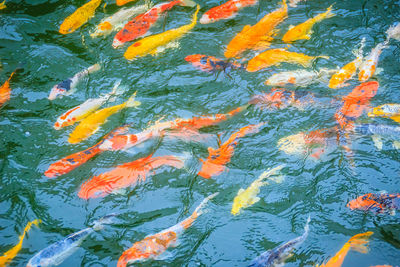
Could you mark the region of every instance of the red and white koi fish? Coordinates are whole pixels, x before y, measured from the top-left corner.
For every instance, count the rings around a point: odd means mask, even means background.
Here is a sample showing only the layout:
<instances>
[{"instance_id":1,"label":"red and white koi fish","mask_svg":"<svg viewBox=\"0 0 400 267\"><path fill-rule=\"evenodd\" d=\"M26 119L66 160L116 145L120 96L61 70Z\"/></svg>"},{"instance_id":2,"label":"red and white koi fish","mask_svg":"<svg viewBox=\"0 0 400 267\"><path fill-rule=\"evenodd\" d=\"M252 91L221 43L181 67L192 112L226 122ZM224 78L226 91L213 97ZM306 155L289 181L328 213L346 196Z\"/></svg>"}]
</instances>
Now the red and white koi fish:
<instances>
[{"instance_id":1,"label":"red and white koi fish","mask_svg":"<svg viewBox=\"0 0 400 267\"><path fill-rule=\"evenodd\" d=\"M238 12L243 8L247 6L251 6L257 4L259 0L230 0L220 5L212 8L203 14L203 15L200 20L201 25L202 24L207 24L215 22L224 19L229 19L235 17Z\"/></svg>"},{"instance_id":2,"label":"red and white koi fish","mask_svg":"<svg viewBox=\"0 0 400 267\"><path fill-rule=\"evenodd\" d=\"M82 184L77 196L84 199L104 197L116 190L120 190L146 180L146 175L151 171L165 165L177 168L179 169L184 167L184 160L178 157L172 156L165 156L153 157L150 155L147 157L138 159L138 160L118 166L112 170L94 177Z\"/></svg>"},{"instance_id":3,"label":"red and white koi fish","mask_svg":"<svg viewBox=\"0 0 400 267\"><path fill-rule=\"evenodd\" d=\"M226 169L225 165L230 162L231 158L234 154L234 150L238 143L240 138L241 138L248 134L255 133L259 132L260 128L266 123L262 123L255 125L249 125L240 129L239 131L232 134L228 140L217 149L214 149L210 147L208 149L209 155L206 160L200 159L203 164L200 171L199 170L198 175L206 179L216 176L222 173Z\"/></svg>"},{"instance_id":4,"label":"red and white koi fish","mask_svg":"<svg viewBox=\"0 0 400 267\"><path fill-rule=\"evenodd\" d=\"M194 7L196 6L196 3L191 0L172 0L174 1L160 3L152 8L148 11L144 13L139 15L125 25L122 30L119 31L114 38L112 46L115 48L121 47L125 42L132 41L140 37L144 36L160 17L164 13L172 8L176 5Z\"/></svg>"},{"instance_id":5,"label":"red and white koi fish","mask_svg":"<svg viewBox=\"0 0 400 267\"><path fill-rule=\"evenodd\" d=\"M248 104L253 104L261 108L267 108L274 109L272 108L281 109L291 106L295 107L299 109L303 109L306 107L316 103L316 99L312 93L306 91L294 90L296 91L291 91L283 89L273 88L270 93L265 93L258 95L253 96L250 100Z\"/></svg>"},{"instance_id":6,"label":"red and white koi fish","mask_svg":"<svg viewBox=\"0 0 400 267\"><path fill-rule=\"evenodd\" d=\"M158 233L145 237L144 239L133 244L129 249L125 250L118 260L117 267L124 267L131 263L132 263L149 259L155 259L165 252L169 247L177 245L177 241L179 236L188 228L192 225L199 216L205 212L204 208L208 201L215 197L219 193L214 193L204 199L191 215L191 216L173 226Z\"/></svg>"},{"instance_id":7,"label":"red and white koi fish","mask_svg":"<svg viewBox=\"0 0 400 267\"><path fill-rule=\"evenodd\" d=\"M227 61L210 56L199 54L193 54L195 55L190 55L185 57L185 60L190 63L195 67L199 68L200 70L210 72L219 70L223 70L225 71L231 69L236 69L244 67L235 62L231 63Z\"/></svg>"},{"instance_id":8,"label":"red and white koi fish","mask_svg":"<svg viewBox=\"0 0 400 267\"><path fill-rule=\"evenodd\" d=\"M266 85L275 86L284 86L288 84L292 84L298 86L304 87L309 85L323 80L329 75L336 70L321 69L319 72L303 70L290 71L282 72L274 74L267 80L265 82Z\"/></svg>"},{"instance_id":9,"label":"red and white koi fish","mask_svg":"<svg viewBox=\"0 0 400 267\"><path fill-rule=\"evenodd\" d=\"M359 81L364 82L371 78L374 74L376 70L378 63L379 57L384 48L387 48L388 40L384 41L386 42L380 43L376 46L376 47L372 49L369 55L367 55L359 68Z\"/></svg>"},{"instance_id":10,"label":"red and white koi fish","mask_svg":"<svg viewBox=\"0 0 400 267\"><path fill-rule=\"evenodd\" d=\"M88 75L101 69L101 66L98 64L94 64L88 68L76 74L71 78L69 78L63 81L56 85L52 88L48 98L49 100L53 100L57 97L60 96L69 95L75 92L75 89L78 84L82 79Z\"/></svg>"}]
</instances>

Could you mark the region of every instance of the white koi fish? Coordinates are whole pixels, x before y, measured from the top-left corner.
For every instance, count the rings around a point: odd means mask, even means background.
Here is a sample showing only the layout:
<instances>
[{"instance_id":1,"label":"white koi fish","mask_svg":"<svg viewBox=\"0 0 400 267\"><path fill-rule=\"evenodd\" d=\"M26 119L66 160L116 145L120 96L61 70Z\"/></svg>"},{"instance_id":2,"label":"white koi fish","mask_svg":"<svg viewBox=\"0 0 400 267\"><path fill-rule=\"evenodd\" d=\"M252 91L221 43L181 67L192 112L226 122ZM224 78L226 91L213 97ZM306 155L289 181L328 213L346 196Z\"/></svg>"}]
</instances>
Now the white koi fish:
<instances>
[{"instance_id":1,"label":"white koi fish","mask_svg":"<svg viewBox=\"0 0 400 267\"><path fill-rule=\"evenodd\" d=\"M283 86L287 84L291 84L304 87L316 82L323 80L336 71L334 70L322 69L317 72L313 71L301 70L281 72L273 75L265 82L266 85L275 86Z\"/></svg>"},{"instance_id":2,"label":"white koi fish","mask_svg":"<svg viewBox=\"0 0 400 267\"><path fill-rule=\"evenodd\" d=\"M365 59L362 63L359 69L359 81L364 82L368 80L375 73L379 58L380 55L383 49L387 47L388 42L387 39L384 43L379 43L376 47L372 49L370 53Z\"/></svg>"}]
</instances>

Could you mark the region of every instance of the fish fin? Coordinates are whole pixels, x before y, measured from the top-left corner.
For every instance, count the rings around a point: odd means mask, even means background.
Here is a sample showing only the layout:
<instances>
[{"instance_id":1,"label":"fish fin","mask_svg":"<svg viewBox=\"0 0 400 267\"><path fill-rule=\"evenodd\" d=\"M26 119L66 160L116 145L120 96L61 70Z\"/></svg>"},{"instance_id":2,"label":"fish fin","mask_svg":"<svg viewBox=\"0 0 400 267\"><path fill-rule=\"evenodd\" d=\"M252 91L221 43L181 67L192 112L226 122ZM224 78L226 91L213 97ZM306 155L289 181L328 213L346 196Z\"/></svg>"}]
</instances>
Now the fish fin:
<instances>
[{"instance_id":1,"label":"fish fin","mask_svg":"<svg viewBox=\"0 0 400 267\"><path fill-rule=\"evenodd\" d=\"M377 135L372 135L371 137L375 146L378 150L382 150L383 146L383 144L381 136Z\"/></svg>"},{"instance_id":2,"label":"fish fin","mask_svg":"<svg viewBox=\"0 0 400 267\"><path fill-rule=\"evenodd\" d=\"M101 69L101 65L98 63L97 63L93 65L88 68L87 70L89 74L93 73L100 70Z\"/></svg>"},{"instance_id":3,"label":"fish fin","mask_svg":"<svg viewBox=\"0 0 400 267\"><path fill-rule=\"evenodd\" d=\"M400 123L400 115L398 115L396 116L390 117L390 119L394 120L396 122Z\"/></svg>"},{"instance_id":4,"label":"fish fin","mask_svg":"<svg viewBox=\"0 0 400 267\"><path fill-rule=\"evenodd\" d=\"M362 253L364 254L368 252L368 248L367 246L369 241L369 237L374 233L372 232L368 232L364 233L358 234L352 237L348 242L348 245L349 243L351 249L360 253Z\"/></svg>"},{"instance_id":5,"label":"fish fin","mask_svg":"<svg viewBox=\"0 0 400 267\"><path fill-rule=\"evenodd\" d=\"M245 190L242 188L240 188L238 192L238 194L242 194Z\"/></svg>"},{"instance_id":6,"label":"fish fin","mask_svg":"<svg viewBox=\"0 0 400 267\"><path fill-rule=\"evenodd\" d=\"M141 105L141 102L137 101L135 101L135 96L136 98L137 90L126 102L126 106L129 107L137 107Z\"/></svg>"},{"instance_id":7,"label":"fish fin","mask_svg":"<svg viewBox=\"0 0 400 267\"><path fill-rule=\"evenodd\" d=\"M374 75L378 75L384 71L384 69L379 67L380 68L376 68Z\"/></svg>"},{"instance_id":8,"label":"fish fin","mask_svg":"<svg viewBox=\"0 0 400 267\"><path fill-rule=\"evenodd\" d=\"M393 141L393 147L398 150L400 149L400 141Z\"/></svg>"},{"instance_id":9,"label":"fish fin","mask_svg":"<svg viewBox=\"0 0 400 267\"><path fill-rule=\"evenodd\" d=\"M127 188L119 188L121 189L114 190L110 193L112 194L117 195L126 195L127 193Z\"/></svg>"},{"instance_id":10,"label":"fish fin","mask_svg":"<svg viewBox=\"0 0 400 267\"><path fill-rule=\"evenodd\" d=\"M335 16L336 14L332 12L332 8L334 4L332 4L332 5L328 7L326 12L325 13L324 19L330 18Z\"/></svg>"},{"instance_id":11,"label":"fish fin","mask_svg":"<svg viewBox=\"0 0 400 267\"><path fill-rule=\"evenodd\" d=\"M260 198L258 197L253 197L251 200L251 205L252 205L260 201Z\"/></svg>"},{"instance_id":12,"label":"fish fin","mask_svg":"<svg viewBox=\"0 0 400 267\"><path fill-rule=\"evenodd\" d=\"M273 181L277 183L282 183L284 181L285 177L284 175L280 175L280 176L270 178L269 180Z\"/></svg>"}]
</instances>

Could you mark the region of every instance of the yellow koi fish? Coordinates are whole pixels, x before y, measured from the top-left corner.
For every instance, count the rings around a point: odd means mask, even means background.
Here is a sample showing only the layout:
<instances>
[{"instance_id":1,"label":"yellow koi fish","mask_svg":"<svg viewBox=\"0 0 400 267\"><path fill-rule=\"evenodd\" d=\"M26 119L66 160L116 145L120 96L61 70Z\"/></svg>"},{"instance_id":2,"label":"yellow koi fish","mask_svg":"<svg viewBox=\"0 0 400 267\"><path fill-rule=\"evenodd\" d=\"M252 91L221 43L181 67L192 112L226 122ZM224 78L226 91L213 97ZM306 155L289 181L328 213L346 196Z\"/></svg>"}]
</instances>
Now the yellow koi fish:
<instances>
[{"instance_id":1,"label":"yellow koi fish","mask_svg":"<svg viewBox=\"0 0 400 267\"><path fill-rule=\"evenodd\" d=\"M84 24L91 18L94 16L95 11L100 4L102 0L92 0L90 1L79 8L72 14L66 18L60 26L59 33L64 34L68 34L73 32L83 25Z\"/></svg>"},{"instance_id":2,"label":"yellow koi fish","mask_svg":"<svg viewBox=\"0 0 400 267\"><path fill-rule=\"evenodd\" d=\"M22 234L20 235L18 244L16 245L5 253L4 254L4 255L0 257L0 266L4 266L12 260L18 253L21 249L24 238L26 234L30 229L32 225L34 225L38 226L38 224L42 221L38 219L35 220L30 222L26 225L26 226Z\"/></svg>"},{"instance_id":3,"label":"yellow koi fish","mask_svg":"<svg viewBox=\"0 0 400 267\"><path fill-rule=\"evenodd\" d=\"M311 18L304 22L296 26L289 28L289 29L283 37L282 40L283 41L287 43L293 42L302 39L309 40L311 37L312 32L313 34L312 28L314 24L319 22L327 18L330 18L336 15L332 12L332 4L327 10L327 11L312 18Z\"/></svg>"},{"instance_id":4,"label":"yellow koi fish","mask_svg":"<svg viewBox=\"0 0 400 267\"><path fill-rule=\"evenodd\" d=\"M281 165L274 168L264 172L246 189L241 188L238 192L237 196L234 199L232 208L231 213L235 215L239 214L242 208L246 208L256 203L261 199L257 196L260 191L260 187L268 184L268 182L263 182L264 179L268 178L272 175L274 175L285 166ZM279 183L282 181L282 176L277 178L271 178L269 179Z\"/></svg>"},{"instance_id":5,"label":"yellow koi fish","mask_svg":"<svg viewBox=\"0 0 400 267\"><path fill-rule=\"evenodd\" d=\"M197 15L201 6L197 5L197 8L193 16L192 23L182 26L178 28L169 30L162 33L153 35L142 39L136 42L129 47L128 48L123 56L128 60L132 60L138 57L144 56L149 54L154 55L156 54L159 48L166 45L172 41L181 37L195 27L197 23Z\"/></svg>"},{"instance_id":6,"label":"yellow koi fish","mask_svg":"<svg viewBox=\"0 0 400 267\"><path fill-rule=\"evenodd\" d=\"M269 67L274 65L278 65L283 62L302 65L304 67L310 67L313 60L318 58L322 58L329 59L329 56L308 56L301 53L291 52L285 49L270 49L256 56L249 61L246 70L250 72L254 72L264 68Z\"/></svg>"},{"instance_id":7,"label":"yellow koi fish","mask_svg":"<svg viewBox=\"0 0 400 267\"><path fill-rule=\"evenodd\" d=\"M101 109L91 114L80 122L80 123L70 135L68 141L69 143L74 144L86 139L96 132L101 125L105 123L108 117L116 113L125 108L130 107L136 107L142 104L138 101L135 101L136 91L126 102L121 104Z\"/></svg>"},{"instance_id":8,"label":"yellow koi fish","mask_svg":"<svg viewBox=\"0 0 400 267\"><path fill-rule=\"evenodd\" d=\"M4 1L0 3L0 10L3 9L7 8L6 7L5 2L5 0Z\"/></svg>"}]
</instances>

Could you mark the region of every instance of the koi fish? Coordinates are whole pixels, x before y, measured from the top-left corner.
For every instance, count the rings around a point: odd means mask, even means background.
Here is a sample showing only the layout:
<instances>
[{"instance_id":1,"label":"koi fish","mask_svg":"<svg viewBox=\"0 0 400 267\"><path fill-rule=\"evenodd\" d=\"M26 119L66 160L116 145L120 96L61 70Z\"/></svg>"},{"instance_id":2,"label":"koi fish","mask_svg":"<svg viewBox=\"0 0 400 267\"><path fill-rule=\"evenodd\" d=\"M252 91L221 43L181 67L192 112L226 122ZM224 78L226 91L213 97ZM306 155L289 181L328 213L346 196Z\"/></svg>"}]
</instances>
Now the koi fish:
<instances>
[{"instance_id":1,"label":"koi fish","mask_svg":"<svg viewBox=\"0 0 400 267\"><path fill-rule=\"evenodd\" d=\"M64 174L68 173L89 160L104 151L100 149L101 145L109 139L113 137L127 132L128 130L128 126L122 126L124 127L119 127L115 129L108 134L99 142L93 146L87 149L73 154L63 158L51 164L48 169L44 173L46 177L50 178L54 178Z\"/></svg>"},{"instance_id":2,"label":"koi fish","mask_svg":"<svg viewBox=\"0 0 400 267\"><path fill-rule=\"evenodd\" d=\"M389 39L394 39L398 41L400 41L400 23L397 23L397 26L393 25L388 29L386 33L387 33L387 41L391 40Z\"/></svg>"},{"instance_id":3,"label":"koi fish","mask_svg":"<svg viewBox=\"0 0 400 267\"><path fill-rule=\"evenodd\" d=\"M360 49L359 47L358 51L353 52L356 57L356 59L349 63L344 66L331 77L328 87L334 89L350 85L346 83L344 83L353 77L356 73L357 69L359 69L362 63L363 57L363 50L365 43L365 38L363 38L361 42Z\"/></svg>"},{"instance_id":4,"label":"koi fish","mask_svg":"<svg viewBox=\"0 0 400 267\"><path fill-rule=\"evenodd\" d=\"M93 223L93 226L92 226L71 234L64 238L64 239L54 243L40 251L31 258L28 263L26 267L36 267L55 266L60 264L67 258L73 254L79 247L82 242L91 234L104 228L104 224L110 224L113 222L113 218L117 215L112 214L103 217Z\"/></svg>"},{"instance_id":5,"label":"koi fish","mask_svg":"<svg viewBox=\"0 0 400 267\"><path fill-rule=\"evenodd\" d=\"M204 13L200 20L201 25L202 24L206 24L213 23L220 20L225 19L229 19L235 17L238 12L243 8L247 6L251 6L257 4L259 0L230 0L218 6L212 8Z\"/></svg>"},{"instance_id":6,"label":"koi fish","mask_svg":"<svg viewBox=\"0 0 400 267\"><path fill-rule=\"evenodd\" d=\"M261 108L270 108L282 109L291 106L295 107L301 110L308 106L316 103L316 99L312 93L305 91L295 90L297 91L291 91L283 89L273 88L270 93L265 93L258 95L253 96L250 100L248 104L253 104Z\"/></svg>"},{"instance_id":7,"label":"koi fish","mask_svg":"<svg viewBox=\"0 0 400 267\"><path fill-rule=\"evenodd\" d=\"M379 85L379 83L375 81L363 83L362 84L354 88L353 91L343 98L343 104L341 108L336 112L334 116L337 122L340 126L343 129L347 127L352 127L354 120L363 114L363 111L367 109L369 104L369 100L376 95Z\"/></svg>"},{"instance_id":8,"label":"koi fish","mask_svg":"<svg viewBox=\"0 0 400 267\"><path fill-rule=\"evenodd\" d=\"M119 79L115 84L111 92L110 93L95 99L89 99L80 105L73 108L69 110L60 116L57 120L54 125L54 129L58 130L64 127L72 125L76 122L80 121L94 112L101 106L109 100L111 96L115 95L118 87L121 81Z\"/></svg>"},{"instance_id":9,"label":"koi fish","mask_svg":"<svg viewBox=\"0 0 400 267\"><path fill-rule=\"evenodd\" d=\"M80 7L72 14L66 18L60 26L59 33L64 34L69 34L73 32L86 23L89 19L93 17L96 9L101 4L101 0L92 0Z\"/></svg>"},{"instance_id":10,"label":"koi fish","mask_svg":"<svg viewBox=\"0 0 400 267\"><path fill-rule=\"evenodd\" d=\"M114 191L126 188L146 180L146 175L151 171L165 165L177 168L179 169L184 167L184 160L174 156L167 156L153 157L150 155L147 157L138 159L132 162L123 164L118 166L112 170L94 177L82 184L78 196L84 199L104 197Z\"/></svg>"},{"instance_id":11,"label":"koi fish","mask_svg":"<svg viewBox=\"0 0 400 267\"><path fill-rule=\"evenodd\" d=\"M48 98L49 100L53 100L57 97L59 96L70 95L75 92L75 89L78 84L84 77L101 69L101 66L98 64L94 64L88 68L83 70L72 77L65 80L54 86L51 90Z\"/></svg>"},{"instance_id":12,"label":"koi fish","mask_svg":"<svg viewBox=\"0 0 400 267\"><path fill-rule=\"evenodd\" d=\"M265 68L285 62L293 64L298 64L304 67L310 67L312 62L318 58L330 59L328 56L309 56L301 53L291 52L285 49L271 49L263 52L251 59L248 63L246 70L250 72L254 72L259 70Z\"/></svg>"},{"instance_id":13,"label":"koi fish","mask_svg":"<svg viewBox=\"0 0 400 267\"><path fill-rule=\"evenodd\" d=\"M252 182L250 186L246 189L241 188L238 192L233 201L232 209L231 210L231 214L235 215L239 214L241 209L249 207L258 202L261 198L257 197L260 191L260 187L269 184L269 182L263 180L267 179L280 183L284 177L270 178L271 175L275 175L285 166L281 165L263 172L259 177L259 178Z\"/></svg>"},{"instance_id":14,"label":"koi fish","mask_svg":"<svg viewBox=\"0 0 400 267\"><path fill-rule=\"evenodd\" d=\"M5 2L7 1L5 0L4 1L0 3L0 10L3 9L7 8L6 7Z\"/></svg>"},{"instance_id":15,"label":"koi fish","mask_svg":"<svg viewBox=\"0 0 400 267\"><path fill-rule=\"evenodd\" d=\"M97 131L101 125L105 123L108 117L116 113L125 108L132 107L136 107L142 104L138 101L135 101L136 91L127 101L121 104L101 109L91 114L82 120L80 123L69 136L68 142L72 144L81 142L83 140L87 139Z\"/></svg>"},{"instance_id":16,"label":"koi fish","mask_svg":"<svg viewBox=\"0 0 400 267\"><path fill-rule=\"evenodd\" d=\"M130 2L136 1L138 0L116 0L116 4L119 6L122 6Z\"/></svg>"},{"instance_id":17,"label":"koi fish","mask_svg":"<svg viewBox=\"0 0 400 267\"><path fill-rule=\"evenodd\" d=\"M229 43L224 54L226 58L238 57L244 52L251 49L258 50L263 50L269 47L274 35L278 32L275 27L287 18L287 7L286 0L283 0L282 7L264 16L259 22L252 26L248 25L244 26L241 32L236 35Z\"/></svg>"},{"instance_id":18,"label":"koi fish","mask_svg":"<svg viewBox=\"0 0 400 267\"><path fill-rule=\"evenodd\" d=\"M376 47L371 50L370 54L366 56L361 65L359 68L359 81L364 82L371 78L374 74L378 63L379 57L381 53L384 48L387 48L387 42L389 41L386 41L382 43L379 43Z\"/></svg>"},{"instance_id":19,"label":"koi fish","mask_svg":"<svg viewBox=\"0 0 400 267\"><path fill-rule=\"evenodd\" d=\"M275 86L283 86L287 84L291 84L304 87L322 80L336 70L321 69L319 72L303 70L290 71L282 72L274 74L268 79L265 82L266 85Z\"/></svg>"},{"instance_id":20,"label":"koi fish","mask_svg":"<svg viewBox=\"0 0 400 267\"><path fill-rule=\"evenodd\" d=\"M377 107L374 107L371 112L368 112L368 116L371 117L380 117L389 118L399 123L400 123L400 104L385 104Z\"/></svg>"},{"instance_id":21,"label":"koi fish","mask_svg":"<svg viewBox=\"0 0 400 267\"><path fill-rule=\"evenodd\" d=\"M137 57L141 57L149 54L153 55L157 54L158 50L161 47L166 45L176 39L180 38L194 28L197 22L197 15L201 6L197 5L197 8L193 16L192 22L189 24L154 35L144 38L140 40L129 46L124 55L127 60L132 60Z\"/></svg>"},{"instance_id":22,"label":"koi fish","mask_svg":"<svg viewBox=\"0 0 400 267\"><path fill-rule=\"evenodd\" d=\"M231 135L229 139L217 149L214 149L210 147L208 149L209 155L206 160L200 159L203 164L200 171L199 170L198 175L206 179L216 176L222 173L226 169L225 165L230 162L231 158L234 154L234 150L238 143L240 138L241 138L248 134L255 133L259 132L260 128L266 123L260 123L256 125L249 125L242 128L237 132Z\"/></svg>"},{"instance_id":23,"label":"koi fish","mask_svg":"<svg viewBox=\"0 0 400 267\"><path fill-rule=\"evenodd\" d=\"M298 25L289 27L289 29L282 38L282 40L286 43L290 43L299 40L303 39L308 40L311 38L311 34L313 33L312 28L314 24L319 22L325 19L332 17L336 15L332 12L332 4L327 10L327 11L312 18L311 18L304 22Z\"/></svg>"},{"instance_id":24,"label":"koi fish","mask_svg":"<svg viewBox=\"0 0 400 267\"><path fill-rule=\"evenodd\" d=\"M128 41L132 41L140 37L144 36L160 17L164 13L171 9L176 5L193 7L197 4L191 0L173 0L173 1L161 3L155 6L145 13L139 15L129 22L118 32L114 38L112 46L115 48L117 48L123 45Z\"/></svg>"},{"instance_id":25,"label":"koi fish","mask_svg":"<svg viewBox=\"0 0 400 267\"><path fill-rule=\"evenodd\" d=\"M210 72L220 70L237 69L242 67L241 65L235 62L233 63L210 56L198 54L193 54L195 55L190 55L185 57L185 60L190 63L195 67L198 68L203 71Z\"/></svg>"},{"instance_id":26,"label":"koi fish","mask_svg":"<svg viewBox=\"0 0 400 267\"><path fill-rule=\"evenodd\" d=\"M14 70L11 74L9 78L6 81L0 88L0 107L8 101L10 100L11 93L10 82L11 79L17 70Z\"/></svg>"},{"instance_id":27,"label":"koi fish","mask_svg":"<svg viewBox=\"0 0 400 267\"><path fill-rule=\"evenodd\" d=\"M350 201L346 206L352 210L356 210L354 209L365 211L370 211L376 214L389 213L394 215L395 211L400 209L400 194L398 193L393 194L383 193L368 193Z\"/></svg>"},{"instance_id":28,"label":"koi fish","mask_svg":"<svg viewBox=\"0 0 400 267\"><path fill-rule=\"evenodd\" d=\"M353 128L352 126L351 132L358 133L364 135L366 135L371 136L375 146L376 147L380 150L382 150L383 146L382 138L387 138L393 141L393 147L396 149L400 149L400 127L398 126L385 125L369 124L355 124Z\"/></svg>"},{"instance_id":29,"label":"koi fish","mask_svg":"<svg viewBox=\"0 0 400 267\"><path fill-rule=\"evenodd\" d=\"M150 8L150 5L143 4L145 5L136 6L129 8L123 8L111 16L108 17L102 20L96 28L94 32L89 35L93 38L94 38L102 36L106 36L110 34L112 32L120 29L127 23L129 19L138 14L143 12L149 8Z\"/></svg>"},{"instance_id":30,"label":"koi fish","mask_svg":"<svg viewBox=\"0 0 400 267\"><path fill-rule=\"evenodd\" d=\"M347 254L350 250L354 250L358 252L363 254L368 253L368 247L369 237L374 233L370 231L368 232L367 232L355 235L351 238L345 244L334 257L331 258L326 264L318 265L316 266L319 267L340 267L342 264Z\"/></svg>"},{"instance_id":31,"label":"koi fish","mask_svg":"<svg viewBox=\"0 0 400 267\"><path fill-rule=\"evenodd\" d=\"M265 252L252 261L248 267L263 267L282 266L286 259L291 257L294 250L302 244L306 239L309 233L309 227L310 217L308 217L306 224L304 228L304 233L300 236L289 241L271 250Z\"/></svg>"},{"instance_id":32,"label":"koi fish","mask_svg":"<svg viewBox=\"0 0 400 267\"><path fill-rule=\"evenodd\" d=\"M2 266L6 266L18 253L21 250L23 241L27 232L29 231L33 224L34 225L38 226L38 224L42 221L38 219L35 220L30 222L29 222L24 229L23 233L19 236L19 242L12 248L6 252L5 252L3 256L0 257L0 265Z\"/></svg>"},{"instance_id":33,"label":"koi fish","mask_svg":"<svg viewBox=\"0 0 400 267\"><path fill-rule=\"evenodd\" d=\"M117 267L124 267L131 263L132 263L149 259L155 259L165 252L169 247L173 246L177 246L178 237L188 228L192 225L199 216L206 212L204 208L208 201L215 197L219 193L215 193L207 197L206 197L189 217L175 225L169 228L155 234L149 235L142 240L137 242L132 245L129 249L125 250L118 260Z\"/></svg>"}]
</instances>

